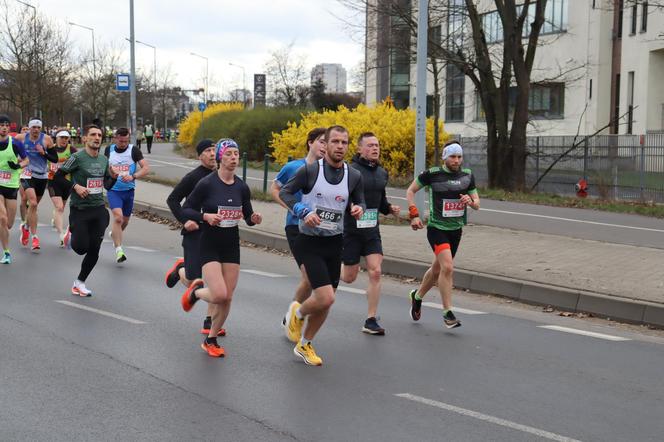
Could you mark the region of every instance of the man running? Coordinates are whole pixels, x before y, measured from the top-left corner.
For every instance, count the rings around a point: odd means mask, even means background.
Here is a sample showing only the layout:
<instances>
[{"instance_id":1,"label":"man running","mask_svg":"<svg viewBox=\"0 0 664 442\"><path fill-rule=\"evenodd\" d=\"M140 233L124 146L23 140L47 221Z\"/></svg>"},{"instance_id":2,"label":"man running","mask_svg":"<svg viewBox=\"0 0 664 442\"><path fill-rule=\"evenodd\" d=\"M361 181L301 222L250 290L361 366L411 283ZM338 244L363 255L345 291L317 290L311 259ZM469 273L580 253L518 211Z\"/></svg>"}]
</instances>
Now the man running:
<instances>
[{"instance_id":1,"label":"man running","mask_svg":"<svg viewBox=\"0 0 664 442\"><path fill-rule=\"evenodd\" d=\"M55 174L62 164L68 160L77 150L70 143L70 133L66 130L61 130L56 133L56 143L55 147L58 158L58 162L53 162L49 161L48 166L48 191L54 207L53 216L53 224L59 235L60 243L60 247L64 247L65 241L65 236L69 234L69 229L64 229L63 224L63 218L64 208L71 192L71 188L62 186L57 184L54 179Z\"/></svg>"},{"instance_id":2,"label":"man running","mask_svg":"<svg viewBox=\"0 0 664 442\"><path fill-rule=\"evenodd\" d=\"M21 245L28 246L30 235L32 235L31 251L36 251L40 250L40 242L37 234L38 218L38 206L45 192L48 182L48 161L57 162L58 157L51 138L42 132L42 121L33 118L28 125L29 133L17 135L17 139L23 143L30 162L21 175L21 185L25 192L25 203L27 203L26 224L21 224Z\"/></svg>"},{"instance_id":3,"label":"man running","mask_svg":"<svg viewBox=\"0 0 664 442\"><path fill-rule=\"evenodd\" d=\"M279 198L279 193L282 187L287 183L297 170L306 164L312 164L324 157L326 148L324 136L326 128L315 128L308 133L306 144L308 150L307 157L291 161L284 165L276 177L271 186L271 193L274 200L288 210L288 206ZM302 262L298 257L295 247L295 240L299 233L298 220L289 209L286 218L285 232L289 247L299 269L301 273L301 277L300 282L295 292L294 300L301 304L311 295L311 287L307 278ZM301 192L297 192L296 196L298 203L301 199ZM281 324L286 327L286 318L285 315Z\"/></svg>"},{"instance_id":4,"label":"man running","mask_svg":"<svg viewBox=\"0 0 664 442\"><path fill-rule=\"evenodd\" d=\"M433 167L421 173L411 184L407 190L407 199L409 206L409 213L413 230L423 229L424 226L415 203L415 193L424 188L428 188L430 213L427 228L427 238L434 253L434 258L431 266L425 273L419 288L408 293L411 303L410 316L415 321L420 320L422 299L436 283L442 299L444 324L448 328L460 327L461 323L452 312L453 262L462 234L462 228L465 222L465 213L467 206L479 211L480 201L471 170L461 168L463 153L461 145L456 140L446 144L442 156L445 164L441 167Z\"/></svg>"},{"instance_id":5,"label":"man running","mask_svg":"<svg viewBox=\"0 0 664 442\"><path fill-rule=\"evenodd\" d=\"M253 210L250 199L251 195L248 185L234 174L240 159L239 148L233 139L222 139L216 145L215 158L218 165L217 171L200 180L185 202L184 213L188 219L203 222L200 249L203 279L195 279L181 297L181 303L184 310L189 312L197 300L202 299L214 305L210 332L200 347L212 357L223 357L226 351L217 343L218 330L222 329L230 311L233 294L237 284L240 268L240 243L238 223L242 219L250 226L262 223L262 216Z\"/></svg>"},{"instance_id":6,"label":"man running","mask_svg":"<svg viewBox=\"0 0 664 442\"><path fill-rule=\"evenodd\" d=\"M149 166L140 149L135 146L129 144L130 134L129 128L117 128L115 136L115 143L106 148L104 154L109 160L110 167L118 174L118 178L112 189L108 190L107 196L113 219L111 234L114 243L117 263L123 263L127 258L122 248L123 232L127 226L133 210L136 179L146 176L149 172Z\"/></svg>"},{"instance_id":7,"label":"man running","mask_svg":"<svg viewBox=\"0 0 664 442\"><path fill-rule=\"evenodd\" d=\"M71 247L78 255L85 255L82 262L80 272L71 289L72 294L83 297L89 297L93 292L86 287L85 282L97 262L105 230L109 223L109 215L105 205L103 194L103 188L109 189L114 185L118 175L109 167L107 158L99 153L101 146L102 130L93 124L83 128L83 135L84 149L71 156L60 168L56 173L54 178L62 187L68 187L73 190L70 202L69 222L71 234ZM71 174L71 181L66 178L67 174Z\"/></svg>"},{"instance_id":8,"label":"man running","mask_svg":"<svg viewBox=\"0 0 664 442\"><path fill-rule=\"evenodd\" d=\"M322 365L322 359L316 354L312 341L324 322L335 299L335 294L339 281L343 240L344 214L350 205L349 214L359 220L364 212L364 203L361 174L343 161L348 148L349 138L348 130L341 126L331 126L325 132L326 148L325 157L312 164L300 168L291 180L284 185L279 194L280 198L298 218L300 234L296 238L295 247L303 264L313 292L311 296L301 304L293 300L288 312L286 333L289 339L296 344L293 351L308 365ZM301 191L302 197L299 203L296 194ZM307 320L303 331L305 316Z\"/></svg>"},{"instance_id":9,"label":"man running","mask_svg":"<svg viewBox=\"0 0 664 442\"><path fill-rule=\"evenodd\" d=\"M9 265L12 261L9 245L9 233L12 227L16 215L17 205L16 199L20 183L20 170L28 165L29 160L21 142L8 135L11 123L9 117L5 115L0 115L0 241L3 250L3 254L0 263Z\"/></svg>"},{"instance_id":10,"label":"man running","mask_svg":"<svg viewBox=\"0 0 664 442\"><path fill-rule=\"evenodd\" d=\"M381 286L381 267L383 258L382 243L378 222L378 212L385 215L392 214L398 217L401 207L388 203L386 196L386 188L388 180L388 172L379 165L380 147L378 138L371 132L365 132L358 137L358 152L353 158L351 167L359 171L362 176L365 203L366 209L362 217L358 221L348 216L344 218L343 248L341 280L349 284L356 280L359 271L361 255L365 257L369 281L366 292L368 304L368 313L362 331L372 335L385 335L385 330L378 323L376 318Z\"/></svg>"},{"instance_id":11,"label":"man running","mask_svg":"<svg viewBox=\"0 0 664 442\"><path fill-rule=\"evenodd\" d=\"M183 200L189 196L199 181L216 170L215 149L214 140L204 139L197 144L196 149L200 163L198 167L185 175L175 187L167 199L168 206L175 217L183 226L181 231L183 252L184 258L179 258L167 273L165 278L167 287L172 288L179 281L188 288L193 280L201 278L202 274L201 268L200 253L201 223L188 219L185 215L181 204ZM213 308L209 303L207 313L200 334L208 335L211 329ZM218 334L224 336L226 331L221 329Z\"/></svg>"}]
</instances>

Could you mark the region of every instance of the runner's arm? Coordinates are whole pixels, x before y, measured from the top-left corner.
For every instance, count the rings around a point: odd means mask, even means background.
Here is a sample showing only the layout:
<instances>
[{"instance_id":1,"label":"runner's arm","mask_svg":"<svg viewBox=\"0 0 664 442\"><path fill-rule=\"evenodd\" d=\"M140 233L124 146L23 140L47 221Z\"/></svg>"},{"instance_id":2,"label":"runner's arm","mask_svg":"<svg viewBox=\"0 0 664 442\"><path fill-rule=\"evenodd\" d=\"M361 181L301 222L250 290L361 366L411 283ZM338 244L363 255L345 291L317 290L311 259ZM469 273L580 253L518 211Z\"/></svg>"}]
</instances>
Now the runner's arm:
<instances>
[{"instance_id":1,"label":"runner's arm","mask_svg":"<svg viewBox=\"0 0 664 442\"><path fill-rule=\"evenodd\" d=\"M182 207L182 212L185 218L185 221L190 220L200 222L204 221L203 213L201 212L203 197L206 194L207 188L203 182L198 182L192 192L188 195L184 205Z\"/></svg>"},{"instance_id":2,"label":"runner's arm","mask_svg":"<svg viewBox=\"0 0 664 442\"><path fill-rule=\"evenodd\" d=\"M384 215L389 215L391 212L391 205L388 201L386 195L386 191L385 187L382 191L381 196L381 200L379 206L379 212L383 214ZM389 180L389 173L388 175L386 171L386 180L384 181L388 182Z\"/></svg>"},{"instance_id":3,"label":"runner's arm","mask_svg":"<svg viewBox=\"0 0 664 442\"><path fill-rule=\"evenodd\" d=\"M251 193L249 187L246 183L241 183L243 184L242 191L242 206L243 216L245 221L248 226L252 226L256 224L252 220L252 216L254 212L251 202Z\"/></svg>"},{"instance_id":4,"label":"runner's arm","mask_svg":"<svg viewBox=\"0 0 664 442\"><path fill-rule=\"evenodd\" d=\"M186 175L175 187L168 197L166 201L169 208L177 220L182 224L183 224L190 219L185 216L181 202L192 192L195 185L195 182L190 175Z\"/></svg>"},{"instance_id":5,"label":"runner's arm","mask_svg":"<svg viewBox=\"0 0 664 442\"><path fill-rule=\"evenodd\" d=\"M12 147L15 154L20 159L17 165L22 168L26 167L29 163L29 159L26 152L23 144L19 141L13 140Z\"/></svg>"},{"instance_id":6,"label":"runner's arm","mask_svg":"<svg viewBox=\"0 0 664 442\"><path fill-rule=\"evenodd\" d=\"M118 175L114 174L109 166L106 171L104 177L104 189L109 190L115 185L118 178Z\"/></svg>"},{"instance_id":7,"label":"runner's arm","mask_svg":"<svg viewBox=\"0 0 664 442\"><path fill-rule=\"evenodd\" d=\"M53 179L54 183L64 188L72 188L77 184L67 179L65 175L69 174L78 168L78 164L76 156L71 156L56 172Z\"/></svg>"},{"instance_id":8,"label":"runner's arm","mask_svg":"<svg viewBox=\"0 0 664 442\"><path fill-rule=\"evenodd\" d=\"M475 210L480 210L480 200L478 192L476 188L474 176L475 175L471 175L471 182L469 186L468 195L472 201L466 204Z\"/></svg>"},{"instance_id":9,"label":"runner's arm","mask_svg":"<svg viewBox=\"0 0 664 442\"><path fill-rule=\"evenodd\" d=\"M59 162L58 161L58 157L56 147L52 145L46 149L44 155L47 160L53 163Z\"/></svg>"},{"instance_id":10,"label":"runner's arm","mask_svg":"<svg viewBox=\"0 0 664 442\"><path fill-rule=\"evenodd\" d=\"M361 173L355 169L349 167L348 169L349 175L348 179L350 200L353 204L361 207L364 212L366 209L366 205L364 197L364 191L362 177Z\"/></svg>"},{"instance_id":11,"label":"runner's arm","mask_svg":"<svg viewBox=\"0 0 664 442\"><path fill-rule=\"evenodd\" d=\"M273 181L271 185L270 190L273 200L286 209L290 210L288 206L283 201L279 196L279 193L281 189L288 180L288 177L291 176L293 171L290 170L290 163L286 163L282 168L277 175Z\"/></svg>"},{"instance_id":12,"label":"runner's arm","mask_svg":"<svg viewBox=\"0 0 664 442\"><path fill-rule=\"evenodd\" d=\"M317 177L318 167L318 162L299 168L295 174L281 189L279 193L279 197L288 207L294 215L302 220L312 209L305 204L297 201L296 193L300 191L307 193L312 189Z\"/></svg>"}]
</instances>

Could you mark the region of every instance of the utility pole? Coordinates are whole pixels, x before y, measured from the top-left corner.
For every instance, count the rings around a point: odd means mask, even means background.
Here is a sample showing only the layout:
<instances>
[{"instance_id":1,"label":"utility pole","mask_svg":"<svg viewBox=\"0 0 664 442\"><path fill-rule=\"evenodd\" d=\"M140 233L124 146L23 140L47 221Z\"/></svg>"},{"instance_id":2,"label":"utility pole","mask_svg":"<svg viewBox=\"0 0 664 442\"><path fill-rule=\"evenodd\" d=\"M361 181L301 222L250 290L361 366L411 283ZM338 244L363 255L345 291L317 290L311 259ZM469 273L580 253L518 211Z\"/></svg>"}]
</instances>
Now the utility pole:
<instances>
[{"instance_id":1,"label":"utility pole","mask_svg":"<svg viewBox=\"0 0 664 442\"><path fill-rule=\"evenodd\" d=\"M414 179L426 168L426 105L427 83L427 47L428 25L428 0L418 0L417 52L416 67L416 121ZM417 207L423 213L424 211L424 192L419 192L415 194Z\"/></svg>"},{"instance_id":2,"label":"utility pole","mask_svg":"<svg viewBox=\"0 0 664 442\"><path fill-rule=\"evenodd\" d=\"M134 0L129 0L130 10L130 112L131 122L130 126L131 136L131 143L136 144L136 89L135 48L134 16Z\"/></svg>"}]
</instances>

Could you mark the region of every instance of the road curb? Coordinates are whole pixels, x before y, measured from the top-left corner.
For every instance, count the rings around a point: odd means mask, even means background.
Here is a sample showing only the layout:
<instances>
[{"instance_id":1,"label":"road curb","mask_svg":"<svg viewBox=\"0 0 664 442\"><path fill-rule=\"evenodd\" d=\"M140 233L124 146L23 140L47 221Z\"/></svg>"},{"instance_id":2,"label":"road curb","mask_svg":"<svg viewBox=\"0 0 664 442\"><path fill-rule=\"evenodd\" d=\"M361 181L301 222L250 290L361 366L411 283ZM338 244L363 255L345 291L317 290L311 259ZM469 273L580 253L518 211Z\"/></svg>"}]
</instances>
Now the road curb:
<instances>
[{"instance_id":1,"label":"road curb","mask_svg":"<svg viewBox=\"0 0 664 442\"><path fill-rule=\"evenodd\" d=\"M459 289L467 289L474 292L501 296L525 303L537 305L549 305L564 311L590 313L597 316L638 324L644 324L664 327L664 305L642 301L616 297L594 292L578 290L481 272L468 269L456 268L454 276L455 287ZM382 267L383 273L412 278L421 278L430 264L384 255ZM240 227L240 239L254 244L283 251L290 251L285 236L261 231L255 228L246 228ZM161 217L176 221L169 209L137 201L134 205L135 211L147 211Z\"/></svg>"}]
</instances>

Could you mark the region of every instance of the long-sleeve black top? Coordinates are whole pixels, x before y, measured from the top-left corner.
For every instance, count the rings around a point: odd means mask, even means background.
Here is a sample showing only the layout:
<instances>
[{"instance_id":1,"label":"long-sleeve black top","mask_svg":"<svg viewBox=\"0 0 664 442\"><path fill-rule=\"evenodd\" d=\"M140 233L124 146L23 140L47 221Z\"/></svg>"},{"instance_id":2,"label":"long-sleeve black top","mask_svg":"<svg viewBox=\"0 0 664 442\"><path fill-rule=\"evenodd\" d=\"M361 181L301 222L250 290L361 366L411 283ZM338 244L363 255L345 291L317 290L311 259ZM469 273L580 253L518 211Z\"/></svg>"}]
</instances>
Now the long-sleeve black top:
<instances>
[{"instance_id":1,"label":"long-sleeve black top","mask_svg":"<svg viewBox=\"0 0 664 442\"><path fill-rule=\"evenodd\" d=\"M183 225L188 219L183 212L182 201L190 195L200 180L214 171L201 165L185 175L168 196L166 202L169 208L177 220ZM183 228L181 232L182 236L190 233Z\"/></svg>"}]
</instances>

